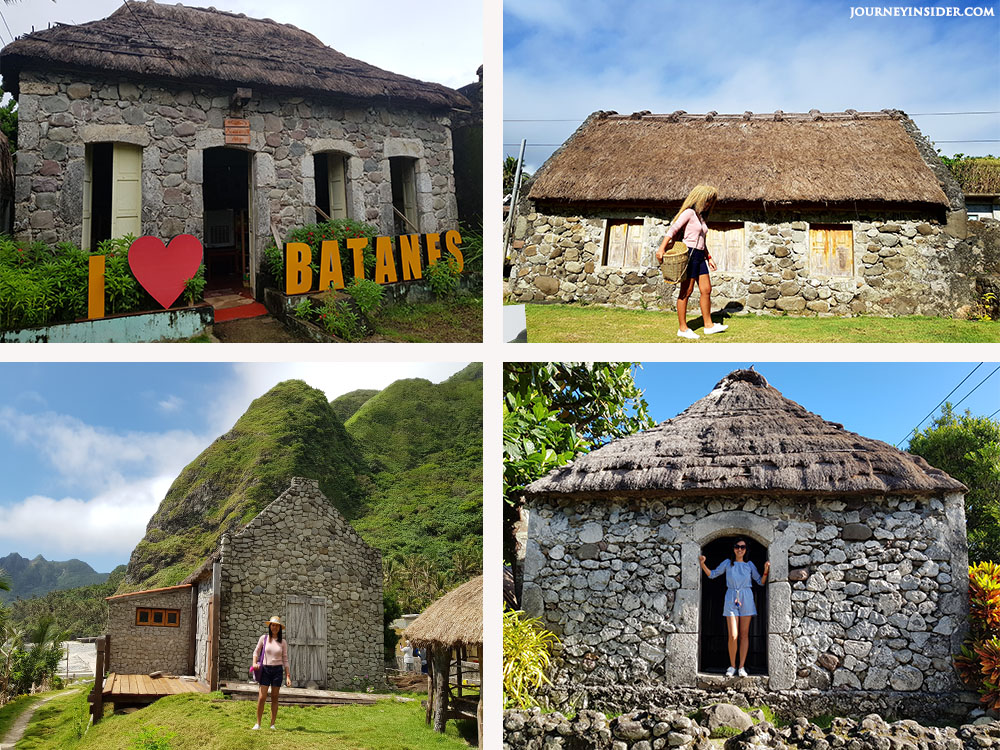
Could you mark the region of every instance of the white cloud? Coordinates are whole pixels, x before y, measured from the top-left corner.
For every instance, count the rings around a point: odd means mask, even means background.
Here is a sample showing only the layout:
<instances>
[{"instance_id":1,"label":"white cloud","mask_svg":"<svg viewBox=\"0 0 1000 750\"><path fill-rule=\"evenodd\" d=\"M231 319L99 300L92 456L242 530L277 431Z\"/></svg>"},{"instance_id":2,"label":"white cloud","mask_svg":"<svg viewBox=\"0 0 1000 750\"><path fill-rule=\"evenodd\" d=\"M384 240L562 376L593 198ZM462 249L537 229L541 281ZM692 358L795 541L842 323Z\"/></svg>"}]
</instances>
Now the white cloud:
<instances>
[{"instance_id":1,"label":"white cloud","mask_svg":"<svg viewBox=\"0 0 1000 750\"><path fill-rule=\"evenodd\" d=\"M186 403L185 400L175 395L172 394L164 399L158 401L158 405L161 410L168 413L172 413L178 411Z\"/></svg>"}]
</instances>

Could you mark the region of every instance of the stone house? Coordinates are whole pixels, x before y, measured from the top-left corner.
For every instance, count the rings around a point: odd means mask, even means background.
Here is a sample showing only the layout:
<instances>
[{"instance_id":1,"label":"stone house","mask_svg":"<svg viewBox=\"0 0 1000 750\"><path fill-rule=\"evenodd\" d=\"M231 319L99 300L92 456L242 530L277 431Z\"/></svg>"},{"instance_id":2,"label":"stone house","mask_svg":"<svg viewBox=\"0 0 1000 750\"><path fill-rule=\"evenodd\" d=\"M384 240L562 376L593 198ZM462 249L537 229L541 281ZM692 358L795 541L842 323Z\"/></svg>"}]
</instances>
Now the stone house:
<instances>
[{"instance_id":1,"label":"stone house","mask_svg":"<svg viewBox=\"0 0 1000 750\"><path fill-rule=\"evenodd\" d=\"M274 614L282 616L289 645L290 671L295 687L354 688L354 678L383 674L383 612L381 559L378 552L366 544L318 488L317 481L293 477L291 486L235 535L224 535L217 553L179 586L109 597L110 670L121 673L147 673L153 670L194 675L215 689L220 680L245 680L257 640L265 631L265 621Z\"/></svg>"},{"instance_id":2,"label":"stone house","mask_svg":"<svg viewBox=\"0 0 1000 750\"><path fill-rule=\"evenodd\" d=\"M257 278L263 247L292 227L320 220L323 214L373 223L383 235L436 232L455 228L457 219L450 120L453 108L469 109L469 102L452 89L388 72L341 54L293 26L205 8L158 4L151 1L125 4L104 20L77 25L60 25L23 36L0 51L0 66L5 88L18 100L19 121L14 230L19 237L51 243L68 241L89 249L108 237L150 234L167 242L179 233L193 234L204 242L208 279L250 283Z\"/></svg>"},{"instance_id":3,"label":"stone house","mask_svg":"<svg viewBox=\"0 0 1000 750\"><path fill-rule=\"evenodd\" d=\"M634 308L673 308L677 287L663 282L653 256L681 202L696 184L707 183L719 189L719 200L709 219L708 245L720 270L712 274L714 304L739 312L817 315L950 315L975 301L975 276L983 262L981 248L967 237L964 195L932 145L901 111L822 113L807 113L670 115L595 113L539 168L515 223L510 289L519 302L594 302Z\"/></svg>"},{"instance_id":4,"label":"stone house","mask_svg":"<svg viewBox=\"0 0 1000 750\"><path fill-rule=\"evenodd\" d=\"M822 419L782 395L754 370L738 370L723 378L710 393L676 417L646 431L617 439L532 483L526 489L522 609L542 619L563 641L552 693L555 703L622 709L705 701L707 691L765 692L767 703L823 714L828 708L943 713L962 703L962 687L951 659L963 640L968 609L964 485L916 457ZM722 677L729 665L722 605L726 578L709 579L700 571L698 557L705 554L710 569L720 564L740 536L748 541L748 558L761 570L770 561L770 580L765 588L754 587L758 614L752 621L747 679Z\"/></svg>"}]
</instances>

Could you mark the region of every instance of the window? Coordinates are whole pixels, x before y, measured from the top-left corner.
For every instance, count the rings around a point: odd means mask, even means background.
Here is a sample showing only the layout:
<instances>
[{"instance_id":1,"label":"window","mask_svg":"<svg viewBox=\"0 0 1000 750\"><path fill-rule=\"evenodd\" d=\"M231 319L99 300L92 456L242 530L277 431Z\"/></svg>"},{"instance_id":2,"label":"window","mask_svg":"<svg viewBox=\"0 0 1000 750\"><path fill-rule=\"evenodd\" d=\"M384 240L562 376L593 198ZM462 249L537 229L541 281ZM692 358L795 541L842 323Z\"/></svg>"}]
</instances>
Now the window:
<instances>
[{"instance_id":1,"label":"window","mask_svg":"<svg viewBox=\"0 0 1000 750\"><path fill-rule=\"evenodd\" d=\"M607 220L602 265L617 268L637 268L641 265L643 220Z\"/></svg>"},{"instance_id":2,"label":"window","mask_svg":"<svg viewBox=\"0 0 1000 750\"><path fill-rule=\"evenodd\" d=\"M416 195L416 159L405 157L389 157L395 234L420 234Z\"/></svg>"},{"instance_id":3,"label":"window","mask_svg":"<svg viewBox=\"0 0 1000 750\"><path fill-rule=\"evenodd\" d=\"M174 627L179 627L180 621L180 610L152 608L137 608L136 613L136 625L141 626Z\"/></svg>"},{"instance_id":4,"label":"window","mask_svg":"<svg viewBox=\"0 0 1000 750\"><path fill-rule=\"evenodd\" d=\"M738 273L743 271L744 263L744 223L728 222L730 223L710 223L706 238L706 242L708 249L720 272L731 272Z\"/></svg>"},{"instance_id":5,"label":"window","mask_svg":"<svg viewBox=\"0 0 1000 750\"><path fill-rule=\"evenodd\" d=\"M851 225L815 224L810 226L810 274L825 276L854 276L853 230Z\"/></svg>"},{"instance_id":6,"label":"window","mask_svg":"<svg viewBox=\"0 0 1000 750\"><path fill-rule=\"evenodd\" d=\"M316 206L332 219L341 219L349 217L348 206L348 186L347 173L348 157L343 154L335 152L314 154L314 159L316 194ZM317 211L317 222L326 221L321 214Z\"/></svg>"},{"instance_id":7,"label":"window","mask_svg":"<svg viewBox=\"0 0 1000 750\"><path fill-rule=\"evenodd\" d=\"M86 145L85 160L82 247L87 250L96 248L100 242L106 239L121 237L127 234L141 236L141 195L142 149L138 146L122 143L95 143Z\"/></svg>"}]
</instances>

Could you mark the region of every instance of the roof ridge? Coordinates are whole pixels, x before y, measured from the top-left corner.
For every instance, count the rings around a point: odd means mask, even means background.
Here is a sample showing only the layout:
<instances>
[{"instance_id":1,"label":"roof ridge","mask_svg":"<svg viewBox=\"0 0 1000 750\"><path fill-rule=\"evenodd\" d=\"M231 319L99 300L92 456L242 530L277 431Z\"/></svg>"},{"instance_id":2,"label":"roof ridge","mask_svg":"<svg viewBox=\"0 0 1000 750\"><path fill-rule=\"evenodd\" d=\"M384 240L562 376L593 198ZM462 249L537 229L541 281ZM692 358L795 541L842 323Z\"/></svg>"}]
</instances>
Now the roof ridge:
<instances>
[{"instance_id":1,"label":"roof ridge","mask_svg":"<svg viewBox=\"0 0 1000 750\"><path fill-rule=\"evenodd\" d=\"M909 117L903 110L886 108L879 111L860 111L851 109L834 112L824 112L814 109L807 112L785 112L781 110L756 113L748 111L738 114L723 114L713 111L701 114L688 113L682 110L669 113L652 113L647 110L624 115L611 111L600 111L597 119L617 120L666 120L671 122L754 121L806 121L880 119L901 119Z\"/></svg>"}]
</instances>

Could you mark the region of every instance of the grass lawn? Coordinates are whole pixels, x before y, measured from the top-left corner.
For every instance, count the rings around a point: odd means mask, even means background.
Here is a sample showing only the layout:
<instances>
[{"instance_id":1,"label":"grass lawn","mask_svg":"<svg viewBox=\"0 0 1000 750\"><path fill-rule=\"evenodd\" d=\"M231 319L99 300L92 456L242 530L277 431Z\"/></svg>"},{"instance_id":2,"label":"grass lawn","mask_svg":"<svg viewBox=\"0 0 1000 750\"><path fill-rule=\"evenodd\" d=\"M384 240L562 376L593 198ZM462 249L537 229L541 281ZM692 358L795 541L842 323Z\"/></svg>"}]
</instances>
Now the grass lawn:
<instances>
[{"instance_id":1,"label":"grass lawn","mask_svg":"<svg viewBox=\"0 0 1000 750\"><path fill-rule=\"evenodd\" d=\"M482 296L460 296L450 300L388 306L379 312L373 322L381 339L400 342L481 342L483 325Z\"/></svg>"},{"instance_id":2,"label":"grass lawn","mask_svg":"<svg viewBox=\"0 0 1000 750\"><path fill-rule=\"evenodd\" d=\"M1 741L19 716L32 705L41 699L42 695L22 695L5 704L0 709L0 739Z\"/></svg>"},{"instance_id":3,"label":"grass lawn","mask_svg":"<svg viewBox=\"0 0 1000 750\"><path fill-rule=\"evenodd\" d=\"M903 343L910 342L975 343L1000 341L1000 321L986 322L913 316L892 318L867 317L831 318L777 316L731 316L723 320L730 327L726 332L693 340L680 339L676 336L677 320L675 311L645 311L606 307L552 304L544 305L525 305L529 342L631 342L675 342L687 344L739 342L744 343L838 343ZM703 327L700 317L689 319L689 327L701 335ZM716 322L722 320L716 313Z\"/></svg>"},{"instance_id":4,"label":"grass lawn","mask_svg":"<svg viewBox=\"0 0 1000 750\"><path fill-rule=\"evenodd\" d=\"M256 701L223 700L221 693L207 694L183 694L164 698L145 708L126 715L108 715L78 740L73 731L80 710L86 711L86 695L80 695L70 701L60 699L39 710L18 750L128 750L133 747L178 750L321 750L437 750L468 747L454 721L448 721L446 734L440 736L425 724L419 696L413 695L414 701L380 700L373 706L280 707L276 732L266 727L258 731L249 730L255 721ZM465 723L464 730L475 734L475 723ZM265 711L265 723L269 718L269 706Z\"/></svg>"},{"instance_id":5,"label":"grass lawn","mask_svg":"<svg viewBox=\"0 0 1000 750\"><path fill-rule=\"evenodd\" d=\"M15 750L34 750L54 748L73 748L87 726L88 717L87 688L83 687L76 689L68 689L58 692L62 694L40 707L31 718L21 740L15 744ZM54 693L42 693L35 697L44 698Z\"/></svg>"}]
</instances>

